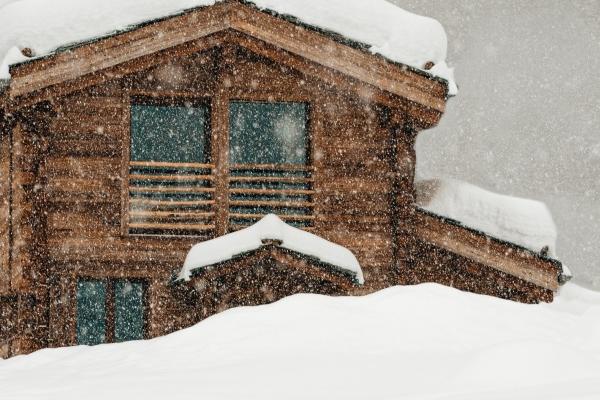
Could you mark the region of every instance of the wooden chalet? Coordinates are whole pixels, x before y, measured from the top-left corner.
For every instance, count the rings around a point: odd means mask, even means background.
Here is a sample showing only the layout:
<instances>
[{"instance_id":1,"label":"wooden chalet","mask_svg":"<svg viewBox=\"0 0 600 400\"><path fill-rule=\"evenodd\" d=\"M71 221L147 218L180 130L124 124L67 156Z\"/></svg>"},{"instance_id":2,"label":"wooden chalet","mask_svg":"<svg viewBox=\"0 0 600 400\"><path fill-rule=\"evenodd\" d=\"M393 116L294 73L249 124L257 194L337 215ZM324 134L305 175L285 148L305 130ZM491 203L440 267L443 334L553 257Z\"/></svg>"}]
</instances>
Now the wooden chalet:
<instances>
[{"instance_id":1,"label":"wooden chalet","mask_svg":"<svg viewBox=\"0 0 600 400\"><path fill-rule=\"evenodd\" d=\"M423 71L390 61L341 36L256 7L246 2L228 0L141 25L117 34L74 45L11 67L11 78L0 93L0 356L6 357L48 347L109 342L157 337L191 325L231 306L267 303L297 292L310 292L337 295L361 295L394 285L436 282L464 290L530 303L551 300L560 283L561 263L424 211L415 206L415 139L420 131L435 126L443 115L448 95L448 82ZM356 256L364 274L364 285L320 261L281 248L276 240L266 241L259 250L224 261L185 282L174 281L192 245L248 227L272 212L289 224L347 248Z\"/></svg>"}]
</instances>

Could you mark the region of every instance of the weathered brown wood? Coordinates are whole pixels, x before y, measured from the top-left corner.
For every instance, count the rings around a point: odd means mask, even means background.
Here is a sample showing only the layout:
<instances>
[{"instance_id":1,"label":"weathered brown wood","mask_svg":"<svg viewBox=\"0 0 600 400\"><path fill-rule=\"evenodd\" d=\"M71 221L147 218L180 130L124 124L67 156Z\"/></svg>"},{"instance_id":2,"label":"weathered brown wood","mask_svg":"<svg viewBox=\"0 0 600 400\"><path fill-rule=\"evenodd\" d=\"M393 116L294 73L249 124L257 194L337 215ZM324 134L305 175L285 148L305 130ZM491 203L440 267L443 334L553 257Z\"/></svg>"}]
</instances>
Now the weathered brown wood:
<instances>
[{"instance_id":1,"label":"weathered brown wood","mask_svg":"<svg viewBox=\"0 0 600 400\"><path fill-rule=\"evenodd\" d=\"M215 193L214 197L216 201L215 209L216 213L215 222L216 230L215 235L221 236L227 233L228 227L229 194L227 181L230 167L229 162L229 87L233 55L230 47L221 48L221 50L217 57L217 64L215 67L215 73L218 77L218 81L212 101L211 105L212 153L216 167L214 172L215 176Z\"/></svg>"},{"instance_id":2,"label":"weathered brown wood","mask_svg":"<svg viewBox=\"0 0 600 400\"><path fill-rule=\"evenodd\" d=\"M255 176L233 176L228 178L230 183L231 182L256 183L311 183L314 181L312 178L298 177L277 177L265 176L261 177Z\"/></svg>"},{"instance_id":3,"label":"weathered brown wood","mask_svg":"<svg viewBox=\"0 0 600 400\"><path fill-rule=\"evenodd\" d=\"M216 227L213 225L191 224L178 224L170 223L172 224L154 223L142 223L130 222L129 227L132 229L149 229L171 230L194 231L207 231L212 230Z\"/></svg>"},{"instance_id":4,"label":"weathered brown wood","mask_svg":"<svg viewBox=\"0 0 600 400\"><path fill-rule=\"evenodd\" d=\"M231 15L231 27L248 35L276 45L285 50L354 78L403 97L409 100L444 112L445 102L443 98L436 98L432 95L435 91L435 82L404 70L399 66L391 64L382 59L377 59L362 51L332 41L326 37L284 21L276 22L277 18L253 9L239 7Z\"/></svg>"},{"instance_id":5,"label":"weathered brown wood","mask_svg":"<svg viewBox=\"0 0 600 400\"><path fill-rule=\"evenodd\" d=\"M282 220L287 221L309 221L315 219L315 216L311 215L302 215L288 214L284 214L279 216ZM259 219L265 216L265 214L238 213L229 213L230 218L247 219Z\"/></svg>"},{"instance_id":6,"label":"weathered brown wood","mask_svg":"<svg viewBox=\"0 0 600 400\"><path fill-rule=\"evenodd\" d=\"M162 162L140 161L130 161L129 164L132 167L162 168L182 169L211 169L215 168L215 164L193 163L178 163Z\"/></svg>"},{"instance_id":7,"label":"weathered brown wood","mask_svg":"<svg viewBox=\"0 0 600 400\"><path fill-rule=\"evenodd\" d=\"M187 182L210 181L214 180L214 177L210 175L156 175L134 174L130 174L129 177L130 180L141 181L166 181Z\"/></svg>"},{"instance_id":8,"label":"weathered brown wood","mask_svg":"<svg viewBox=\"0 0 600 400\"><path fill-rule=\"evenodd\" d=\"M464 228L445 224L438 219L418 211L416 217L415 232L419 238L477 262L483 264L544 288L554 291L558 289L558 277L559 271L553 266L528 252L515 250L507 252L505 246L490 239L484 235L471 232Z\"/></svg>"},{"instance_id":9,"label":"weathered brown wood","mask_svg":"<svg viewBox=\"0 0 600 400\"><path fill-rule=\"evenodd\" d=\"M231 171L242 170L257 170L288 171L313 171L313 166L290 164L244 164L242 165L238 164L234 164L230 166Z\"/></svg>"},{"instance_id":10,"label":"weathered brown wood","mask_svg":"<svg viewBox=\"0 0 600 400\"><path fill-rule=\"evenodd\" d=\"M155 218L177 218L179 217L192 219L193 218L210 218L214 217L214 212L191 212L159 211L138 211L134 210L130 212L130 217L145 217L154 219Z\"/></svg>"},{"instance_id":11,"label":"weathered brown wood","mask_svg":"<svg viewBox=\"0 0 600 400\"><path fill-rule=\"evenodd\" d=\"M280 201L250 201L230 200L230 206L254 206L259 207L282 208L311 208L315 207L315 204L310 202L302 202Z\"/></svg>"},{"instance_id":12,"label":"weathered brown wood","mask_svg":"<svg viewBox=\"0 0 600 400\"><path fill-rule=\"evenodd\" d=\"M154 206L163 208L172 207L196 207L213 206L216 202L213 200L187 201L175 201L167 200L163 201L159 200L152 200L146 199L134 198L130 200L130 204L138 205L143 206Z\"/></svg>"},{"instance_id":13,"label":"weathered brown wood","mask_svg":"<svg viewBox=\"0 0 600 400\"><path fill-rule=\"evenodd\" d=\"M195 187L194 186L188 187L184 187L180 186L176 187L165 187L167 186L159 187L146 187L140 186L138 187L134 186L130 186L129 191L139 193L215 193L215 188Z\"/></svg>"},{"instance_id":14,"label":"weathered brown wood","mask_svg":"<svg viewBox=\"0 0 600 400\"><path fill-rule=\"evenodd\" d=\"M4 117L0 116L0 211L0 296L5 296L9 294L10 288L10 258L9 254L10 250L10 228L9 224L10 216L11 188L11 183L10 179L11 173L10 169L11 165L11 145L10 141L11 137L9 130L13 130L6 120L4 124L2 121Z\"/></svg>"},{"instance_id":15,"label":"weathered brown wood","mask_svg":"<svg viewBox=\"0 0 600 400\"><path fill-rule=\"evenodd\" d=\"M229 191L234 194L245 194L268 195L309 195L314 194L314 190L292 189L259 189L237 188L230 188Z\"/></svg>"},{"instance_id":16,"label":"weathered brown wood","mask_svg":"<svg viewBox=\"0 0 600 400\"><path fill-rule=\"evenodd\" d=\"M147 55L183 44L230 28L268 42L301 57L412 101L443 112L445 105L446 85L388 62L384 59L336 42L327 37L241 4L226 2L221 4L161 22L75 49L67 53L60 53L49 59L21 67L13 71L14 81L9 92L13 98L90 73L110 68ZM160 40L156 39L157 30L161 33Z\"/></svg>"},{"instance_id":17,"label":"weathered brown wood","mask_svg":"<svg viewBox=\"0 0 600 400\"><path fill-rule=\"evenodd\" d=\"M140 57L148 54L152 54L226 29L228 17L231 6L224 3L198 12L167 20L159 24L154 24L105 40L75 49L70 52L62 52L51 58L13 70L13 81L10 88L10 95L14 98L46 87L77 78L84 74L103 70Z\"/></svg>"}]
</instances>

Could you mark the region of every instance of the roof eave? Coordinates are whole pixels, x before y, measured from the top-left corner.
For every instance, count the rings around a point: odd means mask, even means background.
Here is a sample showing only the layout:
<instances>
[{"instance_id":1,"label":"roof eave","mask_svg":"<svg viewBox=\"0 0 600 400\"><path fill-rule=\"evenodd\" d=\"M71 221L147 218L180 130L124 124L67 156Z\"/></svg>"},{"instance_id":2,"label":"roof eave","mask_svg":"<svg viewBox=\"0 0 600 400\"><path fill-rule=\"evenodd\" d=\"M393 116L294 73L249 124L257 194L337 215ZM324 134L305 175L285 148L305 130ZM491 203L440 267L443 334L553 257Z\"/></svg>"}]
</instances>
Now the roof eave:
<instances>
[{"instance_id":1,"label":"roof eave","mask_svg":"<svg viewBox=\"0 0 600 400\"><path fill-rule=\"evenodd\" d=\"M258 15L268 15L295 26L304 28L308 32L318 33L327 39L352 48L360 53L365 54L364 58L365 62L379 63L378 68L382 68L382 61L389 65L389 71L398 71L397 74L410 73L415 77L415 85L402 89L409 77L396 76L397 81L390 80L396 72L388 72L381 77L369 77L366 72L361 75L368 78L365 83L374 85L385 91L392 90L390 93L397 96L404 97L404 95L395 93L398 91L407 95L406 99L437 111L443 113L448 95L448 82L425 71L392 61L380 55L371 53L367 45L350 40L333 32L329 32L317 27L304 24L287 16L280 15L269 10L262 10L253 5L243 1L227 1L217 5L197 7L158 19L144 22L110 34L83 42L76 43L67 47L63 46L51 54L44 56L30 59L21 63L12 65L10 71L20 82L8 92L12 98L19 98L42 90L45 86L32 86L27 79L30 73L29 69L39 75L34 69L27 67L37 63L47 61L47 65L52 66L52 61L66 53L75 52L83 47L88 46L113 37L130 33L148 26L168 21L195 12L203 12L204 9L217 8L230 10L229 16L223 23L227 24L227 20L231 21L229 29L237 29L241 26L247 26L248 21L254 21ZM441 84L438 93L432 92L432 88L425 88L423 79ZM243 18L239 16L240 7L244 7L248 10L252 10L258 14L246 13L251 16L246 20L239 23ZM379 86L378 82L385 82L390 88ZM56 77L46 85L55 84ZM46 70L45 65L39 70ZM360 80L359 76L352 76ZM422 81L417 84L418 78ZM102 71L101 68L94 72ZM344 73L343 68L339 72Z\"/></svg>"},{"instance_id":2,"label":"roof eave","mask_svg":"<svg viewBox=\"0 0 600 400\"><path fill-rule=\"evenodd\" d=\"M564 276L562 263L558 260L544 256L538 253L511 242L506 241L489 235L484 232L466 226L457 221L431 212L416 206L416 211L424 217L428 217L447 226L483 239L490 245L510 249L506 253L505 257L511 257L511 263L516 263L522 265L523 270L517 274L513 271L507 270L492 262L472 259L476 261L534 284L554 291L558 289ZM553 268L552 279L549 279L550 275L545 278L531 275L531 270L535 270L536 267L527 267L532 261L537 263L538 268ZM538 271L541 274L546 274L551 272ZM472 257L465 255L466 259ZM422 223L427 220L419 220ZM440 243L432 243L436 246ZM444 238L449 240L450 236ZM449 251L456 252L450 248Z\"/></svg>"}]
</instances>

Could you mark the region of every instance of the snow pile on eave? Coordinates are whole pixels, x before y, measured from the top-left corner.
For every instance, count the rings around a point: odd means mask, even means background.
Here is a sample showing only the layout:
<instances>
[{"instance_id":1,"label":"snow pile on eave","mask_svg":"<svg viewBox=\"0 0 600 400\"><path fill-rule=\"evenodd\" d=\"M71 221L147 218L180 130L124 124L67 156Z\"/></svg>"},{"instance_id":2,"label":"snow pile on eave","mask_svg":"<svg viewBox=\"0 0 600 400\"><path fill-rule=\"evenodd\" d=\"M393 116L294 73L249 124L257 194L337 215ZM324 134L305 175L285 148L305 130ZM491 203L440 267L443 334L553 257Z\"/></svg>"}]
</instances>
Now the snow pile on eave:
<instances>
[{"instance_id":1,"label":"snow pile on eave","mask_svg":"<svg viewBox=\"0 0 600 400\"><path fill-rule=\"evenodd\" d=\"M0 78L9 78L8 66L26 60L19 49L31 48L37 56L49 55L59 47L103 36L146 21L176 14L187 9L211 5L222 0L51 0L22 0L9 3L0 9ZM306 24L337 33L347 38L368 45L371 52L379 54L393 61L405 64L421 70L427 62L432 62L436 65L428 72L448 81L450 95L457 93L452 70L446 65L447 39L444 29L438 21L411 13L383 0L251 0L257 7L293 17Z\"/></svg>"},{"instance_id":2,"label":"snow pile on eave","mask_svg":"<svg viewBox=\"0 0 600 400\"><path fill-rule=\"evenodd\" d=\"M496 238L519 245L535 252L539 252L548 245L550 257L556 258L556 248L557 230L550 211L544 203L538 201L513 197L494 193L465 182L449 179L434 179L416 182L417 203L420 207L435 214L455 220L467 227L478 230Z\"/></svg>"},{"instance_id":3,"label":"snow pile on eave","mask_svg":"<svg viewBox=\"0 0 600 400\"><path fill-rule=\"evenodd\" d=\"M364 283L363 273L357 260L350 250L310 233L284 223L280 218L273 214L269 214L250 227L195 245L188 254L183 267L179 274L179 279L189 280L194 270L209 266L232 259L238 255L258 249L263 245L263 240L273 240L281 242L280 247L302 254L317 258L322 262L333 266L352 274L360 284Z\"/></svg>"},{"instance_id":4,"label":"snow pile on eave","mask_svg":"<svg viewBox=\"0 0 600 400\"><path fill-rule=\"evenodd\" d=\"M391 399L516 400L548 399L588 400L600 398L600 295L571 285L564 286L553 305L525 305L490 297L470 294L446 287L429 284L391 288L365 297L330 297L314 295L296 295L267 306L233 309L210 318L191 328L153 340L106 345L45 350L0 362L0 398L26 400L71 400L142 399L278 400Z\"/></svg>"}]
</instances>

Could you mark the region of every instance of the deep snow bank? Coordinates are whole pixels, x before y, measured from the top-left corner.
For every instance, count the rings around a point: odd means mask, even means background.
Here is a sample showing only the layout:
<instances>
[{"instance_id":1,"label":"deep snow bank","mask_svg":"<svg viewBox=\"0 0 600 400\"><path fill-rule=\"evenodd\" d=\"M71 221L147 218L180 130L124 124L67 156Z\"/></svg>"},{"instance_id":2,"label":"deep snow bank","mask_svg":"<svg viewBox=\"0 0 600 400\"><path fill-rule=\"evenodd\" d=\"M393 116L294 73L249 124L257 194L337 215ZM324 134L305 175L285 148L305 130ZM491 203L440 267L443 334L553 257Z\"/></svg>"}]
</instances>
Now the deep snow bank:
<instances>
[{"instance_id":1,"label":"deep snow bank","mask_svg":"<svg viewBox=\"0 0 600 400\"><path fill-rule=\"evenodd\" d=\"M531 306L457 291L446 287L431 284L411 287L396 287L362 298L331 298L314 295L297 295L268 306L236 309L217 315L192 328L152 341L40 351L32 355L0 362L0 386L2 400L53 399L217 399L461 399L598 399L600 394L600 295L568 284L554 304Z\"/></svg>"},{"instance_id":2,"label":"deep snow bank","mask_svg":"<svg viewBox=\"0 0 600 400\"><path fill-rule=\"evenodd\" d=\"M49 54L61 46L109 34L141 22L175 14L190 8L212 5L220 0L24 0L18 0L0 7L0 80L9 78L8 65L25 60L18 49L27 48L33 49L38 56ZM456 94L457 90L452 71L446 64L447 38L444 29L438 21L408 12L384 0L251 0L257 7L292 16L307 24L335 32L353 40L369 45L372 52L380 54L392 60L420 69L428 62L434 62L435 66L430 72L449 81L450 94Z\"/></svg>"}]
</instances>

